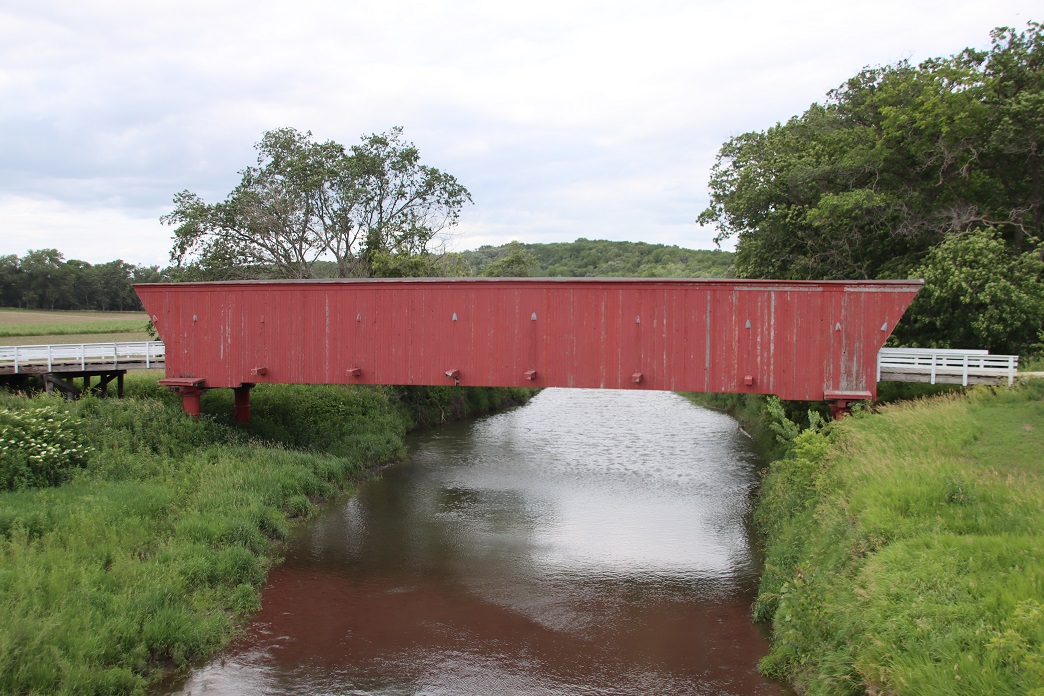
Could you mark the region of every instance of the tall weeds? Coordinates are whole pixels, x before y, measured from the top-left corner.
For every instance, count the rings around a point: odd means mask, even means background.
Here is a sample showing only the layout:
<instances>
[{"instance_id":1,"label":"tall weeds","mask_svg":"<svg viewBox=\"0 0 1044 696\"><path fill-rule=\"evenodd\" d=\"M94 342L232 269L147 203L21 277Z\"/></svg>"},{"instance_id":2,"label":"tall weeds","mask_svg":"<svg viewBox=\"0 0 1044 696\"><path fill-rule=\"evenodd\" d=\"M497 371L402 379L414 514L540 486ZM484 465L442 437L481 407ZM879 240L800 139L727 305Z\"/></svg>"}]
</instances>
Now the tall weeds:
<instances>
[{"instance_id":1,"label":"tall weeds","mask_svg":"<svg viewBox=\"0 0 1044 696\"><path fill-rule=\"evenodd\" d=\"M786 456L770 466L756 517L766 535L767 559L754 615L773 620L773 647L761 666L768 674L797 681L808 694L1044 694L1044 415L1044 381L1034 381L1013 390L974 389L966 395L949 395L884 407L880 414L851 417L821 432L805 431L796 437Z\"/></svg>"},{"instance_id":2,"label":"tall weeds","mask_svg":"<svg viewBox=\"0 0 1044 696\"><path fill-rule=\"evenodd\" d=\"M216 391L203 397L204 416L199 422L184 415L178 399L156 385L154 376L129 377L126 400L89 398L72 403L49 397L0 396L0 407L9 429L38 412L53 417L47 428L21 427L10 450L0 450L0 469L19 466L35 440L68 444L66 455L52 453L58 480L12 479L0 497L0 655L0 693L137 693L167 672L214 653L227 642L241 618L258 606L259 590L273 555L273 544L285 536L292 519L309 516L317 504L347 490L370 474L369 467L405 456L404 435L423 414L411 409L409 398L422 402L429 397L379 388L264 386L254 389L252 421L245 427L232 423L231 395ZM480 398L502 401L526 397L522 392L503 391ZM456 397L464 405L478 398L459 391ZM434 398L443 405L453 401L439 393Z\"/></svg>"}]
</instances>

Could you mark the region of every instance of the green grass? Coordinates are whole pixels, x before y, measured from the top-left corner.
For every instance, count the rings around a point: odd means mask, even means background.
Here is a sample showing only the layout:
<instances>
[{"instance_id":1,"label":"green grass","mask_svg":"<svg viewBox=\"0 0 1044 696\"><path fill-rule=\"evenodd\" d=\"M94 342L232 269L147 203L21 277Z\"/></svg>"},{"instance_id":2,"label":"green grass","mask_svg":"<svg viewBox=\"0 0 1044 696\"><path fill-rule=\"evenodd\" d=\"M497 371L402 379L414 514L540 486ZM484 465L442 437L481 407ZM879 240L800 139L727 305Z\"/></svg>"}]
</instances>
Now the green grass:
<instances>
[{"instance_id":1,"label":"green grass","mask_svg":"<svg viewBox=\"0 0 1044 696\"><path fill-rule=\"evenodd\" d=\"M4 309L0 308L0 337L59 336L94 334L106 334L130 332L143 332L148 322L148 316L143 312L111 312L55 311Z\"/></svg>"},{"instance_id":2,"label":"green grass","mask_svg":"<svg viewBox=\"0 0 1044 696\"><path fill-rule=\"evenodd\" d=\"M31 310L8 308L0 308L0 326L9 325L31 326L42 324L66 324L89 323L101 321L128 320L147 322L149 317L142 311L126 312L78 311L52 310Z\"/></svg>"},{"instance_id":3,"label":"green grass","mask_svg":"<svg viewBox=\"0 0 1044 696\"><path fill-rule=\"evenodd\" d=\"M131 374L127 378L125 400L88 398L73 403L47 396L32 398L0 394L0 432L13 412L68 414L75 427L63 439L90 447L85 464L74 462L61 478L72 479L60 487L0 492L0 693L140 693L167 673L211 655L225 645L245 617L258 607L260 588L289 524L371 475L372 466L406 456L403 436L419 417L412 403L448 402L440 390L261 385L253 390L252 420L245 426L234 424L231 391L218 389L204 395L202 420L192 420L182 412L179 398L156 384L156 374ZM526 397L520 390L457 390L455 409L462 413L480 403L493 406ZM43 414L36 437L56 442L60 418L50 421ZM0 449L0 468L19 464ZM62 452L50 449L51 464L63 466Z\"/></svg>"},{"instance_id":4,"label":"green grass","mask_svg":"<svg viewBox=\"0 0 1044 696\"><path fill-rule=\"evenodd\" d=\"M0 346L64 344L97 343L128 342L155 340L144 331L132 331L130 332L71 334L57 334L22 336L0 336Z\"/></svg>"},{"instance_id":5,"label":"green grass","mask_svg":"<svg viewBox=\"0 0 1044 696\"><path fill-rule=\"evenodd\" d=\"M1019 372L1044 372L1044 355L1036 355L1034 356L1024 356L1020 357L1019 368Z\"/></svg>"},{"instance_id":6,"label":"green grass","mask_svg":"<svg viewBox=\"0 0 1044 696\"><path fill-rule=\"evenodd\" d=\"M0 336L10 337L31 336L59 336L82 335L109 334L133 332L137 333L143 331L147 321L135 320L106 320L99 321L68 323L17 325L0 325Z\"/></svg>"},{"instance_id":7,"label":"green grass","mask_svg":"<svg viewBox=\"0 0 1044 696\"><path fill-rule=\"evenodd\" d=\"M1044 577L1044 381L1035 380L1013 390L977 388L964 395L953 394L883 407L880 414L856 416L833 426L829 436L805 432L785 459L771 465L756 516L767 537L767 559L755 616L773 620L773 648L761 665L768 674L796 680L808 694L1044 694Z\"/></svg>"}]
</instances>

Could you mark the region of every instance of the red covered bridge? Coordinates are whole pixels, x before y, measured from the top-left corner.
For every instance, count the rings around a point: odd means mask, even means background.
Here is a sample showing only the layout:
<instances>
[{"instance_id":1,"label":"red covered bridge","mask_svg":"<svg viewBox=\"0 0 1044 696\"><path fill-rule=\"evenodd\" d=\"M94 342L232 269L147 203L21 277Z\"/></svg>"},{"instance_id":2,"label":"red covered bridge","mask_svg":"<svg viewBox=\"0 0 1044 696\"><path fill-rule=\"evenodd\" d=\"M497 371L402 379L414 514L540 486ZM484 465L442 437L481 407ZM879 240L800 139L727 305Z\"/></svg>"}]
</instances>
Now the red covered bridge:
<instances>
[{"instance_id":1,"label":"red covered bridge","mask_svg":"<svg viewBox=\"0 0 1044 696\"><path fill-rule=\"evenodd\" d=\"M876 355L921 286L921 281L794 281L545 279L434 279L259 281L136 285L136 289L166 346L166 385L182 393L185 410L198 415L200 394L207 388L235 388L237 419L249 418L249 389L257 383L300 383L570 387L774 394L786 400L830 400L837 409L876 395Z\"/></svg>"}]
</instances>

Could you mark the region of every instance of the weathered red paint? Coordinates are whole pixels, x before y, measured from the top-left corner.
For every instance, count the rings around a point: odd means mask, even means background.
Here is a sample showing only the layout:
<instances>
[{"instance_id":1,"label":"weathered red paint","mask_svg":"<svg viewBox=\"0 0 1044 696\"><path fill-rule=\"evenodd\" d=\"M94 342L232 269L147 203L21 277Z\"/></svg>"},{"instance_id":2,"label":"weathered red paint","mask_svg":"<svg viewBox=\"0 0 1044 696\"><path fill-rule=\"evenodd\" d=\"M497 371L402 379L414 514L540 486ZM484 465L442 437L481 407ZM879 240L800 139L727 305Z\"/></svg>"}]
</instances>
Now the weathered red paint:
<instances>
[{"instance_id":1,"label":"weathered red paint","mask_svg":"<svg viewBox=\"0 0 1044 696\"><path fill-rule=\"evenodd\" d=\"M205 388L234 388L257 383L323 383L567 387L776 394L783 399L822 400L832 391L849 399L876 396L876 355L920 287L922 281L803 281L551 279L400 279L150 284L135 287L166 346L167 379L203 378Z\"/></svg>"}]
</instances>

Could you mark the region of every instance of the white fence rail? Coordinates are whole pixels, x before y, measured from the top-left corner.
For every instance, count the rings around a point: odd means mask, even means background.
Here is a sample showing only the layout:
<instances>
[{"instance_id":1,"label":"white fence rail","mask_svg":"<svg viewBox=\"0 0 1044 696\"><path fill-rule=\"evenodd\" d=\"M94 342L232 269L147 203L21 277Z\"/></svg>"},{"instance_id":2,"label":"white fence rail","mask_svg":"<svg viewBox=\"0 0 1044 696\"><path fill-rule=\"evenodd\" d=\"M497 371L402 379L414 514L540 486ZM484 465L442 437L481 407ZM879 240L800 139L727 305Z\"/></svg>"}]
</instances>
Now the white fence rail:
<instances>
[{"instance_id":1,"label":"white fence rail","mask_svg":"<svg viewBox=\"0 0 1044 696\"><path fill-rule=\"evenodd\" d=\"M40 366L45 364L50 372L55 364L65 368L77 365L82 369L104 365L119 368L121 364L133 363L135 367L142 365L147 369L163 362L165 355L165 345L158 341L135 342L8 346L0 346L0 366L13 366L15 374L23 367L29 365Z\"/></svg>"},{"instance_id":2,"label":"white fence rail","mask_svg":"<svg viewBox=\"0 0 1044 696\"><path fill-rule=\"evenodd\" d=\"M962 385L967 386L970 382L1004 379L1011 385L1017 375L1018 355L991 355L984 350L915 349L906 348L885 348L878 351L877 380L926 381L932 384L939 382L955 383L958 376Z\"/></svg>"}]
</instances>

